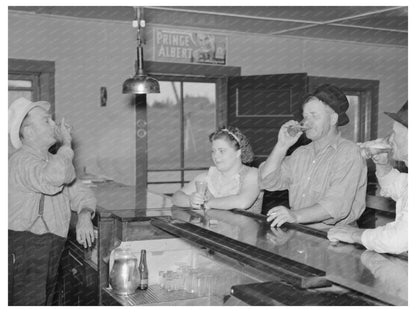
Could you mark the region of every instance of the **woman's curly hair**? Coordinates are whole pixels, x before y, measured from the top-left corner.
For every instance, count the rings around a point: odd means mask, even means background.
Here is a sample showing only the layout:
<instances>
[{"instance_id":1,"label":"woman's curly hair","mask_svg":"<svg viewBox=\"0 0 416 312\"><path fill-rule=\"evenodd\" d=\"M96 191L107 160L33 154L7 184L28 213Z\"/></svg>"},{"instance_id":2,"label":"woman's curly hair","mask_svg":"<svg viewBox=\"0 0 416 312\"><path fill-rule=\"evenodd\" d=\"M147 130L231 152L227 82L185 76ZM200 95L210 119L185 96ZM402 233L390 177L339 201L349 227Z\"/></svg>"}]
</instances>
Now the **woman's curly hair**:
<instances>
[{"instance_id":1,"label":"woman's curly hair","mask_svg":"<svg viewBox=\"0 0 416 312\"><path fill-rule=\"evenodd\" d=\"M247 164L252 162L254 158L254 154L251 146L247 138L238 128L229 126L229 127L222 126L224 127L219 128L214 132L209 135L209 140L211 143L215 140L222 138L227 140L237 150L241 149L241 160L243 164Z\"/></svg>"}]
</instances>

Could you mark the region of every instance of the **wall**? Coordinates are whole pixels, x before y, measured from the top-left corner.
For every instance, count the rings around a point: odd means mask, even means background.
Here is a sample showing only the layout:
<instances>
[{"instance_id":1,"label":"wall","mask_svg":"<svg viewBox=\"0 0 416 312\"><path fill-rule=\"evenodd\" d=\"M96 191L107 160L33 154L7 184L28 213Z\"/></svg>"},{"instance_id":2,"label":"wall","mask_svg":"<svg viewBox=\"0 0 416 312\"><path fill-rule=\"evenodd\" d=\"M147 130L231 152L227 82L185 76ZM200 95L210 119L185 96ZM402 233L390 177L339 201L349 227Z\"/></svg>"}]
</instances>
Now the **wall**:
<instances>
[{"instance_id":1,"label":"wall","mask_svg":"<svg viewBox=\"0 0 416 312\"><path fill-rule=\"evenodd\" d=\"M379 80L379 126L378 133L380 138L387 135L391 129L392 123L391 119L384 114L385 111L397 111L407 99L408 89L408 49L403 47L387 46L337 41L289 37L274 37L233 33L228 35L228 66L242 66L242 75L253 75L306 72L311 76L323 76L341 78ZM152 47L152 36L148 35L148 44ZM154 51L150 48L152 56Z\"/></svg>"},{"instance_id":2,"label":"wall","mask_svg":"<svg viewBox=\"0 0 416 312\"><path fill-rule=\"evenodd\" d=\"M265 74L299 72L305 72L312 76L323 76L344 78L380 80L379 99L379 136L386 136L391 128L391 120L382 112L387 111L397 111L407 99L408 82L407 71L408 65L407 48L380 46L372 46L359 44L307 39L309 40L291 39L284 38L272 40L260 37L250 37L250 44L242 36L230 40L232 60L247 60L242 69L242 75ZM252 46L261 48L253 51Z\"/></svg>"},{"instance_id":3,"label":"wall","mask_svg":"<svg viewBox=\"0 0 416 312\"><path fill-rule=\"evenodd\" d=\"M79 172L85 166L89 172L97 172L102 167L109 175L119 177L120 181L129 184L135 184L135 110L130 105L131 96L122 94L121 89L123 81L134 74L135 48L135 31L129 23L105 22L41 16L19 13L9 13L9 58L16 58L54 61L56 70L55 77L55 88L56 116L58 120L64 116L73 126L73 139L76 157L75 161ZM100 107L100 86L108 87L108 107Z\"/></svg>"},{"instance_id":4,"label":"wall","mask_svg":"<svg viewBox=\"0 0 416 312\"><path fill-rule=\"evenodd\" d=\"M121 94L121 83L134 72L133 66L135 59L135 31L128 22L86 20L30 14L10 11L9 16L9 58L45 60L54 61L56 66L55 84L56 114L58 119L64 116L74 125L74 139L77 171L81 171L85 165L88 171L96 172L103 168L111 175L128 184L134 184L135 122L134 108L129 105L131 96ZM371 79L380 81L379 116L379 136L385 136L391 128L391 120L382 113L386 111L397 111L407 99L408 84L407 80L408 48L284 37L274 38L267 36L228 33L228 65L242 67L242 75L250 75L305 72L313 76L327 76L343 78ZM144 59L151 60L153 56L152 45L153 26L148 24ZM108 90L108 107L99 107L99 86L106 86Z\"/></svg>"}]
</instances>

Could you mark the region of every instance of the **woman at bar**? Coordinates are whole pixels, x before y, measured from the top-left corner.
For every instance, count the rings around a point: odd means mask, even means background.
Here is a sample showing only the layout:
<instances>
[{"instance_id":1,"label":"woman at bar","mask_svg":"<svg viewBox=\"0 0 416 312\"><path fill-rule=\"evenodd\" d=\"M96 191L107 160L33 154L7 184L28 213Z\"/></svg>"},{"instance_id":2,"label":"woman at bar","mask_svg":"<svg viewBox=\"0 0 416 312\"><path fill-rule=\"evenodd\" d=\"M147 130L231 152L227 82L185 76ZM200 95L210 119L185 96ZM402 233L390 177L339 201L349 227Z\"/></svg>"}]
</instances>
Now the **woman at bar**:
<instances>
[{"instance_id":1,"label":"woman at bar","mask_svg":"<svg viewBox=\"0 0 416 312\"><path fill-rule=\"evenodd\" d=\"M208 209L212 208L228 210L235 208L244 209L253 212L261 213L263 194L259 188L256 168L245 165L252 162L254 154L247 138L238 128L230 127L223 127L210 134L209 139L212 145L212 159L215 165L210 167L208 171L196 176L192 181L176 192L173 196L173 204L177 206ZM206 189L198 192L196 186L198 182L206 182Z\"/></svg>"}]
</instances>

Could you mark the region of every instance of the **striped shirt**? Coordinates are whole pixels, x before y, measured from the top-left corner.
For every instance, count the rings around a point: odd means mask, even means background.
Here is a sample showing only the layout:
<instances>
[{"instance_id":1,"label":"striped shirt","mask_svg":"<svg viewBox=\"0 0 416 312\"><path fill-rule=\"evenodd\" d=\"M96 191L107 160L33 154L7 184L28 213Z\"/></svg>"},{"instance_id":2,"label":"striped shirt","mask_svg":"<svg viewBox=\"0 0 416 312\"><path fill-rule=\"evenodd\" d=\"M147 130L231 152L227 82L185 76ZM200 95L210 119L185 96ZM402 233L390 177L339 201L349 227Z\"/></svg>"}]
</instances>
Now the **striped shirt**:
<instances>
[{"instance_id":1,"label":"striped shirt","mask_svg":"<svg viewBox=\"0 0 416 312\"><path fill-rule=\"evenodd\" d=\"M80 182L76 180L75 171L72 161L74 153L70 147L61 147L55 155L49 153L46 157L27 145L24 145L9 157L9 189L8 194L9 198L8 229L16 231L24 231L28 230L39 235L48 232L41 219L33 224L38 215L41 194L45 194L43 217L51 233L66 238L68 233L71 210L80 212L82 208L88 208L95 211L96 200L92 191Z\"/></svg>"},{"instance_id":2,"label":"striped shirt","mask_svg":"<svg viewBox=\"0 0 416 312\"><path fill-rule=\"evenodd\" d=\"M298 148L283 160L281 168L267 175L264 179L260 179L260 188L272 191L289 189L289 204L292 209L301 209L317 204L325 209L331 218L313 226L324 229L336 224L348 224L357 220L365 209L365 205L367 178L367 164L360 154L359 147L354 143L343 138L338 134L326 147L316 154L314 148L314 142ZM260 173L264 166L263 162L259 167Z\"/></svg>"}]
</instances>

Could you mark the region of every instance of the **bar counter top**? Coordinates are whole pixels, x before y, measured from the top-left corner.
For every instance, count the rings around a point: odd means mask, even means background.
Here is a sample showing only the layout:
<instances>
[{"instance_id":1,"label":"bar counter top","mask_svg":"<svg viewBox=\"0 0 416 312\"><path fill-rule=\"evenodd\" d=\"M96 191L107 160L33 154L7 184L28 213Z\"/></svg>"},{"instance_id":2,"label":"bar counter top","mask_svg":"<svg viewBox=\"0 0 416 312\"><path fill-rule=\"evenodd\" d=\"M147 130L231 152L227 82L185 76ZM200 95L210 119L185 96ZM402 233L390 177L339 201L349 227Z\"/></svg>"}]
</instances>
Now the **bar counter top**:
<instances>
[{"instance_id":1,"label":"bar counter top","mask_svg":"<svg viewBox=\"0 0 416 312\"><path fill-rule=\"evenodd\" d=\"M280 228L270 228L263 215L249 214L238 210L228 211L211 209L205 213L182 208L172 207L172 214L173 218L191 222L226 236L306 265L325 272L327 280L351 289L357 290L370 296L392 304L407 305L408 275L408 264L406 256L384 255L371 251L365 250L363 246L340 243L333 245L326 238L326 233L300 225L287 224ZM200 215L200 223L197 215Z\"/></svg>"},{"instance_id":2,"label":"bar counter top","mask_svg":"<svg viewBox=\"0 0 416 312\"><path fill-rule=\"evenodd\" d=\"M363 246L340 243L332 244L326 239L326 232L297 224L285 224L280 228L270 228L264 215L249 213L243 210L224 210L212 209L205 211L173 206L169 197L162 194L147 192L147 207L128 208L135 207L134 193L134 187L123 185L113 182L99 184L94 190L98 201L97 217L107 218L111 217L125 224L131 223L132 227L129 234L125 236L128 240L134 240L135 235L141 231L135 221L143 221L162 220L167 223L189 225L200 228L204 236L210 236L213 241L217 240L218 235L235 241L237 245L246 245L249 253L250 245L256 250L261 250L274 255L280 259L287 259L291 264L295 263L323 273L326 280L333 284L354 290L391 305L408 305L408 267L407 254L397 255L380 254L366 250ZM375 194L369 194L372 200L379 200L379 196Z\"/></svg>"},{"instance_id":3,"label":"bar counter top","mask_svg":"<svg viewBox=\"0 0 416 312\"><path fill-rule=\"evenodd\" d=\"M132 209L124 210L102 210L101 213L110 214L121 222L127 222L159 219L168 222L195 226L202 229L205 236L211 236L214 241L217 234L236 241L237 245L241 243L246 245L249 253L250 245L256 250L263 250L294 263L324 272L324 277L334 285L338 285L358 292L392 305L408 305L408 268L407 255L396 255L380 254L366 250L363 246L340 243L332 244L326 238L326 232L295 224L286 224L280 228L270 228L263 215L250 213L236 209L230 211L213 209L205 211L173 206L169 207L136 210Z\"/></svg>"}]
</instances>

